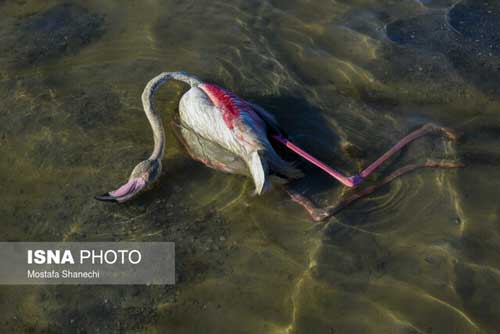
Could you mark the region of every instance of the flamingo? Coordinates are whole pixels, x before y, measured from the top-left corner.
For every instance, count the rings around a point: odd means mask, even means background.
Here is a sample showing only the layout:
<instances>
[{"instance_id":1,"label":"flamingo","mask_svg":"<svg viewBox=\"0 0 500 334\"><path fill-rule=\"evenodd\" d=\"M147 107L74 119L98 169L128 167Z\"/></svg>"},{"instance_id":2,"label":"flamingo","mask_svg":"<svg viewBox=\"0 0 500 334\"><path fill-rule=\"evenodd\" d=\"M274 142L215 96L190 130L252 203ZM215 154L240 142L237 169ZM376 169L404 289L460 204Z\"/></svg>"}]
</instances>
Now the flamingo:
<instances>
[{"instance_id":1,"label":"flamingo","mask_svg":"<svg viewBox=\"0 0 500 334\"><path fill-rule=\"evenodd\" d=\"M143 107L152 129L154 142L154 148L150 157L136 165L126 183L115 190L95 198L102 201L126 202L153 185L160 176L165 148L165 131L159 116L155 111L153 99L154 94L161 85L173 79L189 84L190 88L181 98L179 104L179 123L180 137L190 156L211 168L229 173L245 175L251 177L255 186L255 194L259 195L271 189L273 183L281 184L302 177L303 173L291 163L280 158L270 142L280 143L333 177L348 187L357 187L383 163L412 141L430 133L441 132L451 140L455 140L455 135L448 129L431 124L427 124L409 134L357 175L347 176L317 159L290 141L273 116L261 107L240 98L231 92L214 84L204 82L196 77L185 72L163 72L149 81L142 94ZM387 176L377 185L371 186L354 195L328 207L320 208L305 196L287 187L286 190L293 201L304 207L314 221L320 221L330 217L354 201L373 192L379 187L406 173L422 167L431 167L456 168L462 165L457 162L443 160L437 161L429 160L422 164L412 164L401 168Z\"/></svg>"}]
</instances>

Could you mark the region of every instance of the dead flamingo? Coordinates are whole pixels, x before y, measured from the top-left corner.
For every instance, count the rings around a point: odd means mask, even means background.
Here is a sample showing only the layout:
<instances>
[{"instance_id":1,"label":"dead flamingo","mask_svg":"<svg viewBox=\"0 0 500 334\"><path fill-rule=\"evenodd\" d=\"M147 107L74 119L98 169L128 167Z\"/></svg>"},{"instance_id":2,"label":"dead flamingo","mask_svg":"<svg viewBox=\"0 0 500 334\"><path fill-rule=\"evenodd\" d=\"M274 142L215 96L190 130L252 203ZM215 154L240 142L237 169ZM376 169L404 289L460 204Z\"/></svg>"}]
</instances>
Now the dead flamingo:
<instances>
[{"instance_id":1,"label":"dead flamingo","mask_svg":"<svg viewBox=\"0 0 500 334\"><path fill-rule=\"evenodd\" d=\"M125 202L150 186L156 181L161 171L161 163L165 147L165 133L160 119L154 108L153 95L160 85L172 79L188 83L192 88L182 96L179 105L180 116L179 129L181 139L193 159L201 161L209 167L230 173L246 175L252 177L255 185L255 193L260 194L269 189L274 180L281 182L302 177L301 172L280 157L271 146L270 139L277 141L320 168L348 187L356 187L379 166L413 140L433 132L442 132L451 139L455 139L453 133L445 128L427 124L405 137L378 159L357 175L348 177L323 163L298 147L285 137L273 116L260 107L241 99L232 93L215 85L202 82L197 78L184 72L166 72L160 74L148 82L142 94L143 107L153 131L154 143L154 150L149 158L139 163L133 170L127 183L117 189L96 198L105 201ZM364 189L359 193L326 208L317 208L312 202L302 195L289 189L287 191L293 200L303 206L316 222L331 216L352 202L374 191L378 187L391 181L401 175L421 167L433 167L454 168L462 166L458 163L449 161L435 161L429 160L425 163L408 165L397 170L382 180L379 184Z\"/></svg>"}]
</instances>

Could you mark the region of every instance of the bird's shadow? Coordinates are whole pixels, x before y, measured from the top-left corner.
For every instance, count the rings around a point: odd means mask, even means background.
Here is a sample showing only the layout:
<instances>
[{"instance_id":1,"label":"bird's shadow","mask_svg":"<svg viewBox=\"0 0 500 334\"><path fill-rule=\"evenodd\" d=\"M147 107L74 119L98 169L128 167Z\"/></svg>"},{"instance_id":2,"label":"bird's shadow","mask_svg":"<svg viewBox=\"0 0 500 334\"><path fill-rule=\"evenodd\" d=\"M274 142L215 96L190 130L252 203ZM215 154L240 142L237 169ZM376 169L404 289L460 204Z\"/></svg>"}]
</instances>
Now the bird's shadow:
<instances>
[{"instance_id":1,"label":"bird's shadow","mask_svg":"<svg viewBox=\"0 0 500 334\"><path fill-rule=\"evenodd\" d=\"M320 160L349 174L346 169L349 164L348 159L340 154L340 138L333 129L326 125L327 123L320 110L305 99L292 96L278 96L268 95L266 96L244 96L245 99L262 107L273 115L291 140L303 149ZM183 153L170 157L164 164L164 175L155 187L140 197L139 201L145 203L152 200L161 194L165 196L183 188L183 182L197 182L201 184L213 174L217 172L190 158L184 148ZM286 160L292 162L303 171L304 177L289 184L294 190L313 196L326 190L340 186L338 182L317 167L309 163L277 142L271 141L278 154ZM177 145L182 146L177 137Z\"/></svg>"},{"instance_id":2,"label":"bird's shadow","mask_svg":"<svg viewBox=\"0 0 500 334\"><path fill-rule=\"evenodd\" d=\"M303 98L292 96L283 96L267 95L265 96L243 96L247 100L262 107L274 116L290 140L318 159L347 175L354 175L357 171L353 165L355 160L363 160L364 152L360 151L353 154L341 147L342 138L335 131L324 116L323 111ZM163 176L154 188L140 196L135 203L139 205L145 205L160 197L169 197L185 188L186 183L202 185L216 173L221 173L205 166L200 162L192 160L180 141L177 137L177 145L182 148L181 153L169 157L164 163ZM336 180L317 167L306 161L276 141L271 140L273 146L281 157L295 164L303 173L303 177L288 184L293 190L312 198L331 190L335 191L343 186ZM390 168L400 159L396 159L386 167Z\"/></svg>"},{"instance_id":3,"label":"bird's shadow","mask_svg":"<svg viewBox=\"0 0 500 334\"><path fill-rule=\"evenodd\" d=\"M342 155L340 145L341 139L328 124L320 109L312 104L304 98L293 96L281 96L267 95L265 96L247 96L246 99L262 107L274 116L290 140L315 157L333 167L349 174L349 159ZM273 146L281 157L293 163L304 172L304 177L289 184L294 190L312 195L333 187L338 187L339 183L326 173L289 150L276 141L271 140Z\"/></svg>"}]
</instances>

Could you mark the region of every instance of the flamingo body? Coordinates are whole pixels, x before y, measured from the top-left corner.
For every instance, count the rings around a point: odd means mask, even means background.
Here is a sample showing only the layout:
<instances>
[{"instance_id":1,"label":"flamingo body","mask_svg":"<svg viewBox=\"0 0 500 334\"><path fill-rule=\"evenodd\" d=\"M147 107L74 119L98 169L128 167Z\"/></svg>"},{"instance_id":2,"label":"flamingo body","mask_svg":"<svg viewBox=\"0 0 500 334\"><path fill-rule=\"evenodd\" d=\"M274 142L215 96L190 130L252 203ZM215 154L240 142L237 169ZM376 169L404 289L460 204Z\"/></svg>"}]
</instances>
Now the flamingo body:
<instances>
[{"instance_id":1,"label":"flamingo body","mask_svg":"<svg viewBox=\"0 0 500 334\"><path fill-rule=\"evenodd\" d=\"M271 177L276 175L280 182L301 177L302 173L280 157L270 143L269 137L283 145L318 167L348 187L356 187L376 169L404 147L414 140L430 133L441 132L454 141L456 137L450 130L431 124L427 124L409 134L357 175L347 176L320 161L293 143L284 135L273 116L262 108L238 97L229 91L212 84L205 83L196 77L184 72L162 72L147 83L142 95L144 111L153 131L154 148L150 157L135 166L127 182L115 190L95 197L101 201L125 202L147 189L156 181L161 173L165 146L165 133L161 120L154 107L153 95L162 84L171 80L178 80L188 84L192 87L183 95L179 103L180 137L192 157L202 162L209 167L230 173L250 176L254 180L256 194L260 194L271 188ZM460 163L446 160L438 161L429 160L422 164L412 164L402 167L383 179L379 185L371 186L333 206L322 209L315 206L309 199L287 187L292 200L303 206L315 221L326 219L356 200L371 193L381 186L404 174L421 167L438 168L454 168L463 167Z\"/></svg>"},{"instance_id":2,"label":"flamingo body","mask_svg":"<svg viewBox=\"0 0 500 334\"><path fill-rule=\"evenodd\" d=\"M269 189L269 175L275 173L279 174L288 178L297 178L301 173L279 157L271 145L267 136L267 132L271 127L266 124L266 119L272 123L271 115L261 113L248 102L238 97L232 93L215 85L203 83L192 88L182 96L179 105L181 132L185 146L193 158L202 162L209 167L231 173L251 176L254 180L257 194Z\"/></svg>"}]
</instances>

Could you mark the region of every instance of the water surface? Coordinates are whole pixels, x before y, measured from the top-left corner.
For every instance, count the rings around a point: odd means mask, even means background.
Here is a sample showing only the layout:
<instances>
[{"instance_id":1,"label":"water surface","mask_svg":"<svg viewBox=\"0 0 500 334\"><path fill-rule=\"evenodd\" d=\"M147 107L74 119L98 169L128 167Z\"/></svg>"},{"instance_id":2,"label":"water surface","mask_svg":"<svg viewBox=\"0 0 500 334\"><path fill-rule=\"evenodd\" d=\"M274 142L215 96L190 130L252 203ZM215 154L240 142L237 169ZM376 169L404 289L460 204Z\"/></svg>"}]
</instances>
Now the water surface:
<instances>
[{"instance_id":1,"label":"water surface","mask_svg":"<svg viewBox=\"0 0 500 334\"><path fill-rule=\"evenodd\" d=\"M30 0L0 2L0 168L2 241L175 241L177 249L177 286L125 286L1 287L0 292L0 322L7 333L497 333L500 326L500 235L498 193L500 185L500 3L496 1L449 0L267 1L170 0L69 2ZM397 180L323 223L312 223L306 213L278 189L259 197L252 196L253 184L246 178L219 173L190 160L169 131L163 175L154 189L124 206L95 202L92 196L117 186L152 149L151 134L139 100L145 83L161 71L183 70L220 85L268 109L283 124L292 139L328 163L349 174L360 170L405 134L430 121L453 129L461 136L455 144L433 135L415 142L371 179L371 183L401 166L429 158L460 160L468 166L459 170L420 170ZM294 186L324 206L337 200L347 191L320 171L299 161L307 176ZM173 82L159 92L155 101L166 126L172 121L185 86Z\"/></svg>"}]
</instances>

